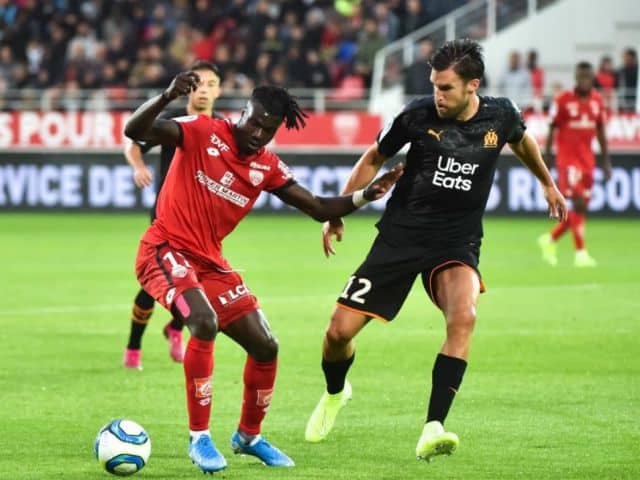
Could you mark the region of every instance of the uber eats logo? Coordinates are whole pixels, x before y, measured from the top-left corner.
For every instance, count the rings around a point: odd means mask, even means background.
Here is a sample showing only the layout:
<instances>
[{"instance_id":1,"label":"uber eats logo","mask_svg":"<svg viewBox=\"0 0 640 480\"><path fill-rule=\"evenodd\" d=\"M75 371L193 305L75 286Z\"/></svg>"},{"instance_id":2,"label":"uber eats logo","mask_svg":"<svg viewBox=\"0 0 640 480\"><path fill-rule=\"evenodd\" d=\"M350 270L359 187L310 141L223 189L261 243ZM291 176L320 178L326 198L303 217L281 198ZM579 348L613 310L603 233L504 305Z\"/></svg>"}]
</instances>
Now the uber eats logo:
<instances>
[{"instance_id":1,"label":"uber eats logo","mask_svg":"<svg viewBox=\"0 0 640 480\"><path fill-rule=\"evenodd\" d=\"M474 175L479 165L474 163L463 163L459 162L453 157L447 157L439 156L437 162L437 168L434 174L432 183L439 187L450 189L466 191L470 191L472 187L472 179L468 178L464 178L464 176L470 176Z\"/></svg>"}]
</instances>

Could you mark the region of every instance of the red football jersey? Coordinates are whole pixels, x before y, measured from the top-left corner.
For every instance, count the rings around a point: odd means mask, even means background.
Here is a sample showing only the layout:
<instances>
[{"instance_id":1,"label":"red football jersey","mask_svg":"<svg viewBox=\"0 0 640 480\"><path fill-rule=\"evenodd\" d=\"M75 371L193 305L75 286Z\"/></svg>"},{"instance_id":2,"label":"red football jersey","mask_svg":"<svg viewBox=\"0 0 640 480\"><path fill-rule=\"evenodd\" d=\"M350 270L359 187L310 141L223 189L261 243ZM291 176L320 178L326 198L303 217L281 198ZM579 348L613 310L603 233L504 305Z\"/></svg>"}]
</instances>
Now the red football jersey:
<instances>
[{"instance_id":1,"label":"red football jersey","mask_svg":"<svg viewBox=\"0 0 640 480\"><path fill-rule=\"evenodd\" d=\"M586 168L593 168L595 162L592 147L592 142L596 132L596 126L604 122L604 112L602 96L592 88L590 95L586 97L579 97L574 90L564 92L557 96L551 109L552 122L557 127L556 140L557 163L577 165Z\"/></svg>"},{"instance_id":2,"label":"red football jersey","mask_svg":"<svg viewBox=\"0 0 640 480\"><path fill-rule=\"evenodd\" d=\"M220 269L227 270L231 268L222 256L222 241L248 213L262 190L273 191L293 181L293 176L288 166L273 153L263 148L251 156L241 156L232 134L232 125L228 119L216 119L202 115L175 118L182 130L182 145L177 148L157 202L157 217L142 239L155 244L167 241L173 247L203 262L212 263Z\"/></svg>"}]
</instances>

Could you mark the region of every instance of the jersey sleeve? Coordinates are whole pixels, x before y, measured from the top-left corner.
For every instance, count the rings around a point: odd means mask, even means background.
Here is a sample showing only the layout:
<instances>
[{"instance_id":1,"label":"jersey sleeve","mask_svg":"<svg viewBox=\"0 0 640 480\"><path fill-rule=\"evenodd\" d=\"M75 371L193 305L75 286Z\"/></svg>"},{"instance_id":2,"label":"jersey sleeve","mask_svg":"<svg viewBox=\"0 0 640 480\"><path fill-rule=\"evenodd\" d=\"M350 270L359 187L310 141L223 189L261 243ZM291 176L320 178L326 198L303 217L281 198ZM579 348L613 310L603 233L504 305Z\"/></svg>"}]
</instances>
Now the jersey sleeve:
<instances>
[{"instance_id":1,"label":"jersey sleeve","mask_svg":"<svg viewBox=\"0 0 640 480\"><path fill-rule=\"evenodd\" d=\"M210 124L211 118L203 115L188 115L184 116L171 118L171 120L177 123L181 133L181 137L178 146L186 151L191 150L199 147L200 140L208 135L211 130Z\"/></svg>"},{"instance_id":2,"label":"jersey sleeve","mask_svg":"<svg viewBox=\"0 0 640 480\"><path fill-rule=\"evenodd\" d=\"M551 123L552 124L557 127L561 126L565 122L567 118L565 104L563 97L560 95L555 97L551 105L549 112Z\"/></svg>"},{"instance_id":3,"label":"jersey sleeve","mask_svg":"<svg viewBox=\"0 0 640 480\"><path fill-rule=\"evenodd\" d=\"M409 130L408 132L406 117L406 108L384 127L379 133L377 137L378 149L379 153L388 158L393 157L404 145L410 141Z\"/></svg>"},{"instance_id":4,"label":"jersey sleeve","mask_svg":"<svg viewBox=\"0 0 640 480\"><path fill-rule=\"evenodd\" d=\"M268 181L263 189L271 193L295 183L295 179L293 173L287 164L274 154L274 158L272 163L275 167L271 171Z\"/></svg>"},{"instance_id":5,"label":"jersey sleeve","mask_svg":"<svg viewBox=\"0 0 640 480\"><path fill-rule=\"evenodd\" d=\"M132 141L139 146L141 150L142 154L146 154L149 151L160 143L156 143L138 140ZM170 110L164 110L156 117L159 119L170 119L175 116L174 111Z\"/></svg>"},{"instance_id":6,"label":"jersey sleeve","mask_svg":"<svg viewBox=\"0 0 640 480\"><path fill-rule=\"evenodd\" d=\"M508 118L510 118L510 127L506 139L507 143L515 144L520 142L524 135L526 129L526 125L524 119L520 110L513 101L509 100L507 108L508 108L509 112Z\"/></svg>"}]
</instances>

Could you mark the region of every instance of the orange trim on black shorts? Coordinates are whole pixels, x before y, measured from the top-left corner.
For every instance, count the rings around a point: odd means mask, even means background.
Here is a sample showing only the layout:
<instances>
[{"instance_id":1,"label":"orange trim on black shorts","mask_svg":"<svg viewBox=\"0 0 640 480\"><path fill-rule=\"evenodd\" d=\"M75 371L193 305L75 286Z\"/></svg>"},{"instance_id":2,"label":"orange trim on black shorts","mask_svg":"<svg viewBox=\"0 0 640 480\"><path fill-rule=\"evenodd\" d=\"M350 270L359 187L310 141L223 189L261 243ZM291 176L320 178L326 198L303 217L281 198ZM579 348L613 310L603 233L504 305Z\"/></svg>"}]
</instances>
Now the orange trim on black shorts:
<instances>
[{"instance_id":1,"label":"orange trim on black shorts","mask_svg":"<svg viewBox=\"0 0 640 480\"><path fill-rule=\"evenodd\" d=\"M459 265L464 266L473 270L478 276L480 283L480 293L484 293L486 291L486 287L477 269L460 260L448 260L438 265L431 270L429 277L429 289L428 294L432 301L437 307L441 309L437 302L433 288L433 281L434 275L440 271L448 265L455 264Z\"/></svg>"},{"instance_id":2,"label":"orange trim on black shorts","mask_svg":"<svg viewBox=\"0 0 640 480\"><path fill-rule=\"evenodd\" d=\"M362 314L366 316L372 317L384 322L384 323L388 323L391 321L379 315L374 313L356 309L352 307L336 302L337 306L349 311L356 313Z\"/></svg>"}]
</instances>

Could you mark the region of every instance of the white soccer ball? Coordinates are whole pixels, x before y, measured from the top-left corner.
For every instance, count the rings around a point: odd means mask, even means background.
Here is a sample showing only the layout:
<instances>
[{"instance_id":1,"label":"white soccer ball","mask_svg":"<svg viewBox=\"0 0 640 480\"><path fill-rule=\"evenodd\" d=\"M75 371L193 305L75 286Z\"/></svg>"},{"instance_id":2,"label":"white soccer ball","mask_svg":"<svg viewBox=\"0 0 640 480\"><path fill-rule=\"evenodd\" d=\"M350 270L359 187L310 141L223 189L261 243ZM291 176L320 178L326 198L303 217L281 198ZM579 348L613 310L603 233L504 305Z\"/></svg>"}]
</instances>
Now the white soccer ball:
<instances>
[{"instance_id":1,"label":"white soccer ball","mask_svg":"<svg viewBox=\"0 0 640 480\"><path fill-rule=\"evenodd\" d=\"M132 475L142 469L148 461L151 451L151 443L149 437L143 427L131 420L115 419L99 430L94 447L95 456L103 467L111 474L122 476Z\"/></svg>"}]
</instances>

